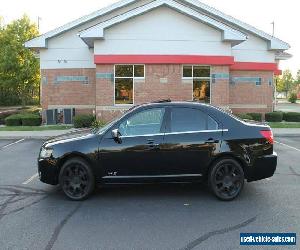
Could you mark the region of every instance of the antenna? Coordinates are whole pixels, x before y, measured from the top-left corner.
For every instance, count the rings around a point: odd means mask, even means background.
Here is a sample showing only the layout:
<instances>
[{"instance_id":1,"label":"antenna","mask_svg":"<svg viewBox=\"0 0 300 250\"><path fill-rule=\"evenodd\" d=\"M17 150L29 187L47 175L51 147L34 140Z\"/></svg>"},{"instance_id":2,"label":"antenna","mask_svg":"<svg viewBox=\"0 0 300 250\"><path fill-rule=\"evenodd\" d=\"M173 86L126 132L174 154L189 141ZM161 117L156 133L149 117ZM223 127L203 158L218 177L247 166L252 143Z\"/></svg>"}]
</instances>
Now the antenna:
<instances>
[{"instance_id":1,"label":"antenna","mask_svg":"<svg viewBox=\"0 0 300 250\"><path fill-rule=\"evenodd\" d=\"M40 30L40 22L42 19L39 15L37 18L37 22L38 30Z\"/></svg>"},{"instance_id":2,"label":"antenna","mask_svg":"<svg viewBox=\"0 0 300 250\"><path fill-rule=\"evenodd\" d=\"M274 38L275 26L275 22L274 21L270 24L272 24L272 35Z\"/></svg>"}]
</instances>

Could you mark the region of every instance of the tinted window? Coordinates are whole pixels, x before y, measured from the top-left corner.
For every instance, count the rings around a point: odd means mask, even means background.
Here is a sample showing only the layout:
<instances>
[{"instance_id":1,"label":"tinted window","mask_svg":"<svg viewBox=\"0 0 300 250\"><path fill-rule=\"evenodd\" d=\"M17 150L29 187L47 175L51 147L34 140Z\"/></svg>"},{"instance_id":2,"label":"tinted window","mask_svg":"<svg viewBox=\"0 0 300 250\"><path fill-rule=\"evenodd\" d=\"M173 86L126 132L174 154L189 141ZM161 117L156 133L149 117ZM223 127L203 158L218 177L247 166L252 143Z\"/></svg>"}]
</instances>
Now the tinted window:
<instances>
[{"instance_id":1,"label":"tinted window","mask_svg":"<svg viewBox=\"0 0 300 250\"><path fill-rule=\"evenodd\" d=\"M134 77L142 77L143 79L145 72L144 65L134 65Z\"/></svg>"},{"instance_id":2,"label":"tinted window","mask_svg":"<svg viewBox=\"0 0 300 250\"><path fill-rule=\"evenodd\" d=\"M214 130L218 129L218 123L212 118L208 115L207 114L207 119L208 117L207 122L208 130Z\"/></svg>"},{"instance_id":3,"label":"tinted window","mask_svg":"<svg viewBox=\"0 0 300 250\"><path fill-rule=\"evenodd\" d=\"M208 115L197 109L187 108L174 108L172 109L171 118L171 132L179 132L198 131L210 129L216 129L218 128L218 124L210 117Z\"/></svg>"},{"instance_id":4,"label":"tinted window","mask_svg":"<svg viewBox=\"0 0 300 250\"><path fill-rule=\"evenodd\" d=\"M207 103L210 103L210 80L206 80L194 79L193 82L193 100L195 101Z\"/></svg>"},{"instance_id":5,"label":"tinted window","mask_svg":"<svg viewBox=\"0 0 300 250\"><path fill-rule=\"evenodd\" d=\"M116 78L115 81L115 104L133 104L133 78Z\"/></svg>"},{"instance_id":6,"label":"tinted window","mask_svg":"<svg viewBox=\"0 0 300 250\"><path fill-rule=\"evenodd\" d=\"M193 70L192 66L183 66L183 77L192 77Z\"/></svg>"},{"instance_id":7,"label":"tinted window","mask_svg":"<svg viewBox=\"0 0 300 250\"><path fill-rule=\"evenodd\" d=\"M210 67L200 66L194 66L193 69L193 77L210 77Z\"/></svg>"},{"instance_id":8,"label":"tinted window","mask_svg":"<svg viewBox=\"0 0 300 250\"><path fill-rule=\"evenodd\" d=\"M133 75L133 65L116 65L115 68L115 77L132 77Z\"/></svg>"},{"instance_id":9,"label":"tinted window","mask_svg":"<svg viewBox=\"0 0 300 250\"><path fill-rule=\"evenodd\" d=\"M143 111L140 112L132 116L121 123L119 127L119 132L120 132L122 136L129 136L140 135L155 134L160 133L164 115L165 109L163 108L154 108L156 109L151 109Z\"/></svg>"}]
</instances>

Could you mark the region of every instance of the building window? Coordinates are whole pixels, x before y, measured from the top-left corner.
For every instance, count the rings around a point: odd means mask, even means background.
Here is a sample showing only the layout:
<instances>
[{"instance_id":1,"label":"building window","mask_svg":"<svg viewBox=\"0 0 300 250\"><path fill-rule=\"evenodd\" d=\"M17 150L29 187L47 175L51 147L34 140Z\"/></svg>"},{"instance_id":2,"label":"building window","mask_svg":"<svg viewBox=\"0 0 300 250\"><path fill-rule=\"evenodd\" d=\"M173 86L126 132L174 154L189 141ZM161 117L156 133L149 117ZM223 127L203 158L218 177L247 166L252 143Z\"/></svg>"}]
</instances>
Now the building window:
<instances>
[{"instance_id":1,"label":"building window","mask_svg":"<svg viewBox=\"0 0 300 250\"><path fill-rule=\"evenodd\" d=\"M134 79L143 79L145 76L145 66L143 65L115 65L115 104L124 105L128 104L130 105L134 103L133 97L134 89Z\"/></svg>"},{"instance_id":2,"label":"building window","mask_svg":"<svg viewBox=\"0 0 300 250\"><path fill-rule=\"evenodd\" d=\"M182 74L182 78L185 79L191 79L193 82L193 100L206 103L210 103L210 86L211 80L210 67L208 66L187 65L186 65L183 66Z\"/></svg>"},{"instance_id":3,"label":"building window","mask_svg":"<svg viewBox=\"0 0 300 250\"><path fill-rule=\"evenodd\" d=\"M261 86L262 84L262 78L258 77L260 78L257 78L256 83L255 81L256 86Z\"/></svg>"},{"instance_id":4,"label":"building window","mask_svg":"<svg viewBox=\"0 0 300 250\"><path fill-rule=\"evenodd\" d=\"M273 86L273 78L269 78L268 82L269 86Z\"/></svg>"}]
</instances>

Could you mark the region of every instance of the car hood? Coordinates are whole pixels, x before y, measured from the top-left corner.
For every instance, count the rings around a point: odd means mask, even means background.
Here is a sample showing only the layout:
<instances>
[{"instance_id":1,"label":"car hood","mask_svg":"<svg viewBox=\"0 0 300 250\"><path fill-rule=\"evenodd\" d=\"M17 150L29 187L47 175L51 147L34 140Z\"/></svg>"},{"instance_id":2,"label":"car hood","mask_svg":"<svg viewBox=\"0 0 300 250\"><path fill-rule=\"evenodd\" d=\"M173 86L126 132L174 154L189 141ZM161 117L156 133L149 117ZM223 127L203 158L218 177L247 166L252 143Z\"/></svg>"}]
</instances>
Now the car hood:
<instances>
[{"instance_id":1,"label":"car hood","mask_svg":"<svg viewBox=\"0 0 300 250\"><path fill-rule=\"evenodd\" d=\"M85 139L96 136L96 135L93 131L93 129L81 129L73 132L67 133L59 136L53 137L44 142L43 146L46 147L50 147L54 145L68 142L80 140Z\"/></svg>"}]
</instances>

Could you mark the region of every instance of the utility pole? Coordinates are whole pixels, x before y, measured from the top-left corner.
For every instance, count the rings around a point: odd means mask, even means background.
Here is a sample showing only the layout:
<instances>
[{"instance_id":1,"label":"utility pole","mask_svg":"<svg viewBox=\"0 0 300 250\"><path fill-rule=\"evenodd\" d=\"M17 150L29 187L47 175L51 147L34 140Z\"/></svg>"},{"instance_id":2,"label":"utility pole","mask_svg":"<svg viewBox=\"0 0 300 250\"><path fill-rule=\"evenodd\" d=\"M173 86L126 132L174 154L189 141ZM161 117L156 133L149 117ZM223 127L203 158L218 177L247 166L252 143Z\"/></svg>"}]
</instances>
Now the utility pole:
<instances>
[{"instance_id":1,"label":"utility pole","mask_svg":"<svg viewBox=\"0 0 300 250\"><path fill-rule=\"evenodd\" d=\"M270 24L272 24L272 35L274 38L275 26L275 22L274 21Z\"/></svg>"}]
</instances>

